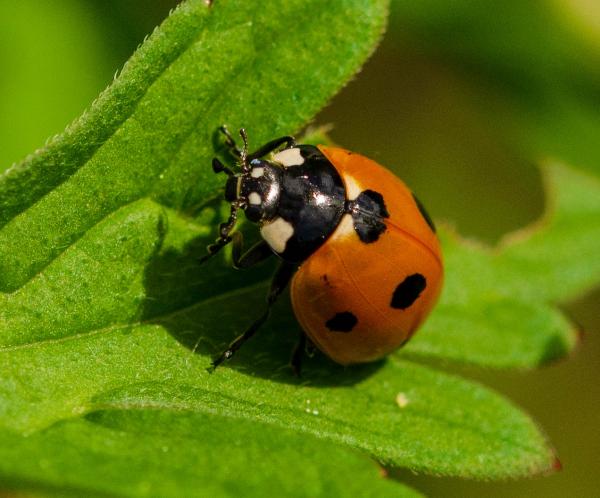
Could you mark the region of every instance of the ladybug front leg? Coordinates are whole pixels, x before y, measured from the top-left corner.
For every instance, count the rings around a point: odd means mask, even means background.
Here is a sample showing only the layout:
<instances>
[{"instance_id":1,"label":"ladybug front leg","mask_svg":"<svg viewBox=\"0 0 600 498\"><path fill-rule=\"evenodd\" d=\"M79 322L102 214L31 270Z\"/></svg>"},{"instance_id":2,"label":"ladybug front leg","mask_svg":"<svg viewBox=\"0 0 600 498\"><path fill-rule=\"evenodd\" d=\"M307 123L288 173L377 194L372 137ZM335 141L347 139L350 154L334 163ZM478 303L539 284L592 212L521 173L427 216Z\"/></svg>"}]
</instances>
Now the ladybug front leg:
<instances>
[{"instance_id":1,"label":"ladybug front leg","mask_svg":"<svg viewBox=\"0 0 600 498\"><path fill-rule=\"evenodd\" d=\"M233 229L237 221L237 214L239 210L246 201L239 199L232 202L231 207L230 215L227 221L220 224L219 227L219 236L214 243L208 246L207 249L208 254L199 259L199 264L203 263L219 252L223 247L232 241L232 238L229 234Z\"/></svg>"},{"instance_id":2,"label":"ladybug front leg","mask_svg":"<svg viewBox=\"0 0 600 498\"><path fill-rule=\"evenodd\" d=\"M235 232L232 236L232 256L234 269L244 269L255 265L263 261L274 254L269 245L263 240L258 242L245 252L243 252L243 237L241 232Z\"/></svg>"},{"instance_id":3,"label":"ladybug front leg","mask_svg":"<svg viewBox=\"0 0 600 498\"><path fill-rule=\"evenodd\" d=\"M282 145L285 144L285 148L289 148L295 146L296 142L294 137L290 136L284 136L273 140L262 146L258 150L248 155L248 140L246 132L244 128L239 129L239 133L244 143L244 147L241 150L237 145L233 137L226 126L227 125L222 125L219 129L222 134L226 137L226 143L232 154L242 161L242 169L246 170L250 167L248 165L252 160L261 158L271 152L277 149Z\"/></svg>"},{"instance_id":4,"label":"ladybug front leg","mask_svg":"<svg viewBox=\"0 0 600 498\"><path fill-rule=\"evenodd\" d=\"M256 151L252 153L247 156L247 161L251 161L254 159L258 159L275 150L285 143L285 148L293 147L296 143L294 137L290 136L284 136L277 139L271 141L261 147Z\"/></svg>"},{"instance_id":5,"label":"ladybug front leg","mask_svg":"<svg viewBox=\"0 0 600 498\"><path fill-rule=\"evenodd\" d=\"M255 334L260 327L268 319L273 305L284 290L288 284L297 268L297 266L286 262L282 262L275 274L272 280L270 289L267 298L267 308L263 314L241 335L235 339L224 352L212 362L211 366L208 370L211 372L222 363L226 360L229 360L242 345Z\"/></svg>"}]
</instances>

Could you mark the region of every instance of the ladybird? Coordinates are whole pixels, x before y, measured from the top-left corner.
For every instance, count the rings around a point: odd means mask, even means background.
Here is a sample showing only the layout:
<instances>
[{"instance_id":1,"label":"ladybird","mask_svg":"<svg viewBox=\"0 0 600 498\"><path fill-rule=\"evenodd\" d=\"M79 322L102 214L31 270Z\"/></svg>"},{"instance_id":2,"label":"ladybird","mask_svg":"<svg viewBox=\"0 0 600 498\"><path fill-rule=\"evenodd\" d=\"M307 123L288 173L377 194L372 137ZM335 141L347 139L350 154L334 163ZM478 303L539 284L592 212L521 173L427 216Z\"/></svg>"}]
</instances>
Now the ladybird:
<instances>
[{"instance_id":1,"label":"ladybird","mask_svg":"<svg viewBox=\"0 0 600 498\"><path fill-rule=\"evenodd\" d=\"M230 218L219 226L219 237L200 261L205 261L231 242L234 267L247 268L275 254L281 262L272 280L265 312L212 363L213 368L230 358L259 328L268 318L272 305L290 282L292 307L303 332L290 360L294 371L299 374L302 352L310 342L337 363L344 365L377 360L405 344L425 319L437 301L443 281L443 267L441 251L433 223L423 206L405 184L387 169L367 157L334 146L297 144L292 136L285 136L271 141L253 153L248 153L248 139L244 129L239 130L244 146L239 149L225 126L221 130L231 151L237 158L238 173L233 171L215 157L212 164L215 173L226 173L225 198L231 205ZM261 240L244 253L242 234L234 230L239 210L243 210L247 219L260 227Z\"/></svg>"}]
</instances>

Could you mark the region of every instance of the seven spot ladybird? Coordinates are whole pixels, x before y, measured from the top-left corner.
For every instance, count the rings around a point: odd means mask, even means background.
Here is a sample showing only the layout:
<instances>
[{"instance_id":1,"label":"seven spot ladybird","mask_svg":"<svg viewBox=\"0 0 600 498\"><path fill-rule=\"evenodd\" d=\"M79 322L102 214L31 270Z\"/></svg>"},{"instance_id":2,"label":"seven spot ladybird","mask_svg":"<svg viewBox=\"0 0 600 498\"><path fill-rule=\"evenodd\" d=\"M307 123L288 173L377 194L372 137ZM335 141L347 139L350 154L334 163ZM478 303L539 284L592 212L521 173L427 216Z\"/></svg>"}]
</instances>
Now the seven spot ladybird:
<instances>
[{"instance_id":1,"label":"seven spot ladybird","mask_svg":"<svg viewBox=\"0 0 600 498\"><path fill-rule=\"evenodd\" d=\"M337 147L296 144L293 137L287 136L272 141L250 154L245 130L239 130L244 146L240 150L224 125L221 130L231 151L237 157L240 172L234 172L217 159L213 159L213 171L226 173L225 198L231 205L230 218L219 226L219 237L200 261L204 261L232 242L234 267L247 268L274 254L281 260L268 293L266 311L211 364L215 367L233 355L267 319L272 305L290 281L292 303L295 314L309 340L333 360L344 365L377 360L406 343L434 306L442 287L443 269L441 252L433 223L422 205L402 181L382 166L363 156ZM242 235L233 231L239 209L245 210L246 219L259 225L262 240L242 254ZM298 374L306 337L303 333L292 357L292 367Z\"/></svg>"}]
</instances>

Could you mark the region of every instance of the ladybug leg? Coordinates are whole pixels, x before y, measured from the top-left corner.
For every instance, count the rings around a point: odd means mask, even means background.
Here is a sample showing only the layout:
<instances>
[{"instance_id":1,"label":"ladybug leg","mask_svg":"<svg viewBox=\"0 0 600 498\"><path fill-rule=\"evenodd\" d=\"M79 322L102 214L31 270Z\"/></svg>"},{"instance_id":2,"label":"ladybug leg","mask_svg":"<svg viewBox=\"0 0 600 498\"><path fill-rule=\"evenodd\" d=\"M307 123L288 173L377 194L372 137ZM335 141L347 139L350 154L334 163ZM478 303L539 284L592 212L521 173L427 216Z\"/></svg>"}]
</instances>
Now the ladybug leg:
<instances>
[{"instance_id":1,"label":"ladybug leg","mask_svg":"<svg viewBox=\"0 0 600 498\"><path fill-rule=\"evenodd\" d=\"M243 252L243 235L239 232L235 232L232 236L232 256L234 268L239 269L249 268L259 263L273 255L273 252L268 244L263 240L258 242L245 252Z\"/></svg>"},{"instance_id":2,"label":"ladybug leg","mask_svg":"<svg viewBox=\"0 0 600 498\"><path fill-rule=\"evenodd\" d=\"M301 377L301 371L302 361L306 344L306 335L302 330L297 343L292 351L292 355L290 361L290 365L292 369L293 373L296 377Z\"/></svg>"},{"instance_id":3,"label":"ladybug leg","mask_svg":"<svg viewBox=\"0 0 600 498\"><path fill-rule=\"evenodd\" d=\"M307 336L304 331L301 331L299 339L294 348L290 360L290 366L295 376L301 377L301 370L303 359L305 355L309 358L313 357L315 352L315 348L314 344Z\"/></svg>"},{"instance_id":4,"label":"ladybug leg","mask_svg":"<svg viewBox=\"0 0 600 498\"><path fill-rule=\"evenodd\" d=\"M260 158L280 147L282 144L286 144L285 148L293 147L296 143L294 137L290 136L284 136L277 139L271 141L261 147L256 151L248 155L247 160L250 161Z\"/></svg>"},{"instance_id":5,"label":"ladybug leg","mask_svg":"<svg viewBox=\"0 0 600 498\"><path fill-rule=\"evenodd\" d=\"M241 150L237 145L233 137L226 126L225 124L219 127L220 132L225 136L227 146L228 146L232 154L241 160L243 172L250 170L249 164L252 160L260 158L280 147L284 143L286 148L293 147L296 143L295 138L291 136L284 136L273 140L264 145L254 152L248 155L248 140L246 130L242 127L239 132L244 144L244 146Z\"/></svg>"},{"instance_id":6,"label":"ladybug leg","mask_svg":"<svg viewBox=\"0 0 600 498\"><path fill-rule=\"evenodd\" d=\"M222 363L226 360L229 360L244 343L253 336L263 323L268 319L273 305L285 288L296 270L296 266L285 262L283 262L274 275L267 298L267 308L263 314L241 335L235 339L221 355L213 360L209 371L213 371Z\"/></svg>"},{"instance_id":7,"label":"ladybug leg","mask_svg":"<svg viewBox=\"0 0 600 498\"><path fill-rule=\"evenodd\" d=\"M238 211L245 201L239 199L231 203L231 211L228 220L219 225L219 238L212 244L207 247L208 254L199 259L199 264L202 264L216 254L226 245L232 241L232 238L229 234L233 229L237 221L237 213Z\"/></svg>"},{"instance_id":8,"label":"ladybug leg","mask_svg":"<svg viewBox=\"0 0 600 498\"><path fill-rule=\"evenodd\" d=\"M204 262L214 255L222 248L229 243L232 243L232 256L234 269L245 269L259 263L273 255L273 252L268 244L263 239L244 252L243 249L243 235L239 232L235 232L225 239L218 238L216 243L207 247L208 254L200 258L200 264ZM227 225L225 223L221 225Z\"/></svg>"}]
</instances>

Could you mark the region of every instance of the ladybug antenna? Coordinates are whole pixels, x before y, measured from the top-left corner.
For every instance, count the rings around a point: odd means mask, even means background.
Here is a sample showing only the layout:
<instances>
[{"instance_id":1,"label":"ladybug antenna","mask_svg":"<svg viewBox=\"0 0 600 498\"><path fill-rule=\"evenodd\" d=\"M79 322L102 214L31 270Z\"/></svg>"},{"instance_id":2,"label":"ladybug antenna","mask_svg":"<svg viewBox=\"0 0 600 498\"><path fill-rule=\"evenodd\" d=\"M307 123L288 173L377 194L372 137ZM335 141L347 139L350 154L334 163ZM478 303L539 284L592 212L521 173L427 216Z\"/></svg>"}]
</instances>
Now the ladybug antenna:
<instances>
[{"instance_id":1,"label":"ladybug antenna","mask_svg":"<svg viewBox=\"0 0 600 498\"><path fill-rule=\"evenodd\" d=\"M248 139L246 131L243 127L239 131L240 136L243 142L243 149L241 150L240 157L242 165L242 169L245 174L250 170L249 164L247 159L248 157Z\"/></svg>"},{"instance_id":2,"label":"ladybug antenna","mask_svg":"<svg viewBox=\"0 0 600 498\"><path fill-rule=\"evenodd\" d=\"M243 148L241 149L238 147L233 137L229 131L226 125L220 125L219 130L225 137L225 141L231 153L239 159L241 163L241 168L244 173L247 173L250 169L248 162L248 138L245 128L240 128L239 133L243 142ZM225 171L223 168L218 171ZM214 162L213 164L213 170L214 168Z\"/></svg>"}]
</instances>

